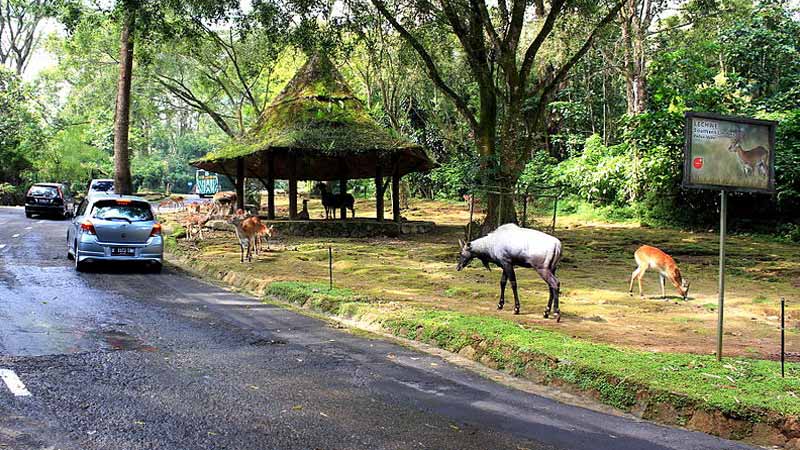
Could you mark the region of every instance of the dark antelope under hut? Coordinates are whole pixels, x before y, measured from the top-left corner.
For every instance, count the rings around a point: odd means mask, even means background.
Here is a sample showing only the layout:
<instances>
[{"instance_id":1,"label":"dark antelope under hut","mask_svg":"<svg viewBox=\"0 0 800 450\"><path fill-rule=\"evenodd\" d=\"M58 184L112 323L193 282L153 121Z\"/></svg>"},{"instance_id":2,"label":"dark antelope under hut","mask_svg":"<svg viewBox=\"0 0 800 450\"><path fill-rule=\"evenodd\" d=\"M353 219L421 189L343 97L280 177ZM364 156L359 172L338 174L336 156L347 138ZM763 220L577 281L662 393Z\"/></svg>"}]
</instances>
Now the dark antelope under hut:
<instances>
[{"instance_id":1,"label":"dark antelope under hut","mask_svg":"<svg viewBox=\"0 0 800 450\"><path fill-rule=\"evenodd\" d=\"M196 167L226 175L234 181L238 195L239 207L243 207L244 178L258 178L265 184L268 192L267 219L275 219L274 184L276 179L289 180L289 214L292 219L297 217L297 180L329 181L340 180L340 192L346 192L347 180L374 178L376 189L376 221L384 221L384 193L388 183L384 183L385 177L391 177L393 220L400 222L399 186L401 177L409 173L430 170L434 165L421 147L391 130L382 127L368 115L359 99L355 97L342 76L326 56L318 54L311 57L265 111L254 128L245 136L190 163Z\"/></svg>"}]
</instances>

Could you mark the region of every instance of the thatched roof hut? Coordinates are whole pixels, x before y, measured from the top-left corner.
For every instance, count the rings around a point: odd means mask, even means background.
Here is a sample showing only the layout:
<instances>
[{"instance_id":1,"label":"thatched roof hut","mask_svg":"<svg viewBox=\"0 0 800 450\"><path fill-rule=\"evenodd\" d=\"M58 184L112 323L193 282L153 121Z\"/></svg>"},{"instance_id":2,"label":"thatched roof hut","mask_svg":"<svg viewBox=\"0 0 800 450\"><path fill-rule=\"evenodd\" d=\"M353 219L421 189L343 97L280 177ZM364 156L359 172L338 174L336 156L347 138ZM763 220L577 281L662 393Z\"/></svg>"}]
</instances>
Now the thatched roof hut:
<instances>
[{"instance_id":1,"label":"thatched roof hut","mask_svg":"<svg viewBox=\"0 0 800 450\"><path fill-rule=\"evenodd\" d=\"M378 220L382 219L383 175L392 175L394 186L404 174L430 170L433 164L421 147L391 130L382 127L368 115L359 99L355 97L340 73L326 56L317 53L311 57L265 111L254 128L245 136L192 162L198 168L228 175L239 180L245 177L255 177L264 181L270 192L270 216L274 216L271 187L276 179L287 179L290 183L290 216L296 215L296 180L339 180L343 187L348 179L375 178L378 191Z\"/></svg>"}]
</instances>

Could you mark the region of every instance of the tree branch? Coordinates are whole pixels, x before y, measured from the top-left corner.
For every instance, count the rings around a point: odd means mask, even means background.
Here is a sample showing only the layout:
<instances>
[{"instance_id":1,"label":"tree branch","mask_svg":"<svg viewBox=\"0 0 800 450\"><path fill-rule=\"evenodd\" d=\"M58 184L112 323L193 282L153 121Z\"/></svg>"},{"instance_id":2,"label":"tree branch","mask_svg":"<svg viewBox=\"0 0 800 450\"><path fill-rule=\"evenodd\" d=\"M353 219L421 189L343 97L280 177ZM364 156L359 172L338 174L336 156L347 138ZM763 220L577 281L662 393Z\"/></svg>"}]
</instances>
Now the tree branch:
<instances>
[{"instance_id":1,"label":"tree branch","mask_svg":"<svg viewBox=\"0 0 800 450\"><path fill-rule=\"evenodd\" d=\"M551 8L539 32L529 46L526 51L520 71L519 77L523 86L527 83L528 78L532 69L536 54L546 39L552 31L556 20L566 0L553 0L551 4Z\"/></svg>"},{"instance_id":2,"label":"tree branch","mask_svg":"<svg viewBox=\"0 0 800 450\"><path fill-rule=\"evenodd\" d=\"M442 78L436 65L429 53L410 32L398 22L396 18L387 10L385 5L382 0L370 0L378 10L390 23L395 29L415 50L423 61L430 77L435 85L440 90L452 100L456 108L469 123L473 130L478 130L478 122L474 115L469 109L467 104L464 99L457 94L453 89L448 86Z\"/></svg>"}]
</instances>

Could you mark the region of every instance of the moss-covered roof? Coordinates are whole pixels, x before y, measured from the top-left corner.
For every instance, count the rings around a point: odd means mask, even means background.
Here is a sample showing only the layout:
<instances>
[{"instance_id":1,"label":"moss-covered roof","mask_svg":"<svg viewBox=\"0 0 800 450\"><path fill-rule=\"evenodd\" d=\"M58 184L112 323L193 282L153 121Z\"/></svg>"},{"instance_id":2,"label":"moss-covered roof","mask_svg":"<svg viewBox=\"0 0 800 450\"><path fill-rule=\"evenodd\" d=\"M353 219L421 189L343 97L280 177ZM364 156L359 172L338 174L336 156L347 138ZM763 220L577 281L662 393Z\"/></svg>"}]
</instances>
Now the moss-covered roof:
<instances>
[{"instance_id":1,"label":"moss-covered roof","mask_svg":"<svg viewBox=\"0 0 800 450\"><path fill-rule=\"evenodd\" d=\"M234 168L236 158L245 158L246 176L266 176L266 154L273 153L275 160L275 178L288 178L289 159L294 160L296 176L301 179L363 178L374 176L376 162L381 161L388 171L394 163L402 173L430 170L432 163L420 146L390 130L383 128L364 110L362 102L355 97L340 73L326 56L317 53L310 58L265 111L254 128L247 135L192 162L194 166L208 170L227 173Z\"/></svg>"}]
</instances>

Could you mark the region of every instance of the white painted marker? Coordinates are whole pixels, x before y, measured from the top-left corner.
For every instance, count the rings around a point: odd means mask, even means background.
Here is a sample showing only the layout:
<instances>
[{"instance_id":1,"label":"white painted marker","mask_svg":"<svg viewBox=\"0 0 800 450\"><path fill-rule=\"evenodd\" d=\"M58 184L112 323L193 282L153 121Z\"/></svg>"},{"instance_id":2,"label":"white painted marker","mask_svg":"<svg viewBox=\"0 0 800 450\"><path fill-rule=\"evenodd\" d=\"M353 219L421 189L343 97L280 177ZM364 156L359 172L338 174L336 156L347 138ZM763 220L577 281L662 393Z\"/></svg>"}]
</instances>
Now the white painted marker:
<instances>
[{"instance_id":1,"label":"white painted marker","mask_svg":"<svg viewBox=\"0 0 800 450\"><path fill-rule=\"evenodd\" d=\"M19 234L16 234L12 235L12 238L17 238L21 235Z\"/></svg>"},{"instance_id":2,"label":"white painted marker","mask_svg":"<svg viewBox=\"0 0 800 450\"><path fill-rule=\"evenodd\" d=\"M44 220L40 220L36 222L39 224L43 223L46 221Z\"/></svg>"},{"instance_id":3,"label":"white painted marker","mask_svg":"<svg viewBox=\"0 0 800 450\"><path fill-rule=\"evenodd\" d=\"M13 370L5 369L0 369L0 377L5 383L9 390L16 396L30 396L31 394Z\"/></svg>"},{"instance_id":4,"label":"white painted marker","mask_svg":"<svg viewBox=\"0 0 800 450\"><path fill-rule=\"evenodd\" d=\"M6 244L0 244L0 250L1 250L6 247Z\"/></svg>"},{"instance_id":5,"label":"white painted marker","mask_svg":"<svg viewBox=\"0 0 800 450\"><path fill-rule=\"evenodd\" d=\"M27 230L31 230L33 228L30 226L24 228Z\"/></svg>"}]
</instances>

